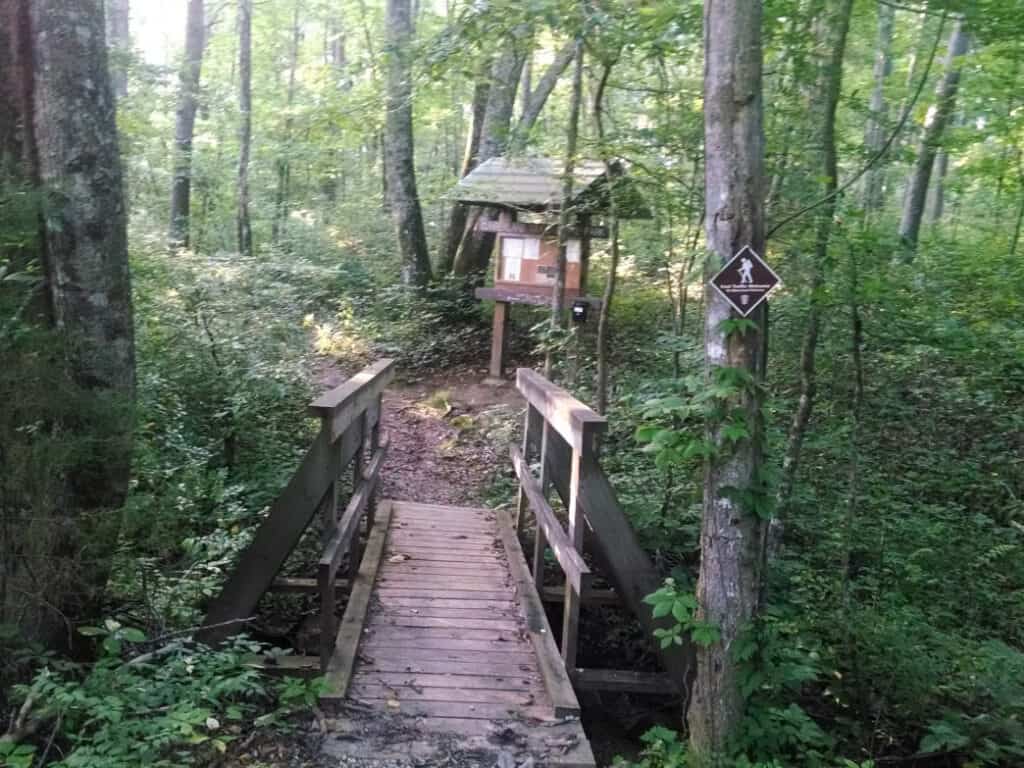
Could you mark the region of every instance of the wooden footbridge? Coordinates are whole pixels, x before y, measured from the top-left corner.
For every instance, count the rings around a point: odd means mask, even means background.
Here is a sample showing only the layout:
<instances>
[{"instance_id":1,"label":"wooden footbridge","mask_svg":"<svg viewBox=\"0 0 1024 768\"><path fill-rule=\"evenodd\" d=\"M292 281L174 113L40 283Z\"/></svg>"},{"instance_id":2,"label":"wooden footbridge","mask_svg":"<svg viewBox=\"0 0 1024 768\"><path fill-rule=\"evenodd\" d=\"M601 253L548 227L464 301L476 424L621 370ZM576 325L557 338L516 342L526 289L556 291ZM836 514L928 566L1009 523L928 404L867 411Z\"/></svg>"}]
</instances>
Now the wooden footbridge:
<instances>
[{"instance_id":1,"label":"wooden footbridge","mask_svg":"<svg viewBox=\"0 0 1024 768\"><path fill-rule=\"evenodd\" d=\"M530 369L519 369L516 384L526 403L522 442L509 450L521 485L512 512L376 499L389 444L382 431L382 394L393 376L394 362L384 359L313 402L310 411L322 421L320 431L292 479L273 505L218 597L210 604L201 639L215 643L243 629L264 593L276 589L315 592L320 602L320 656L280 658L283 670L323 673L327 684L320 703L333 717L324 750L337 757L368 762L412 758L424 765L445 765L452 754L471 754L485 766L512 759L518 764L591 767L595 762L581 723L576 689L606 689L657 692L685 690L692 665L689 649L674 647L662 652L663 675L644 675L629 671L579 668L576 663L580 606L588 601L621 602L650 631L657 625L642 598L659 587L660 578L638 543L599 464L594 440L606 427L605 419ZM315 579L279 578L283 564L319 516L323 549ZM546 585L544 563L549 551L565 578L563 587ZM523 530L533 530L530 568L519 541ZM565 524L547 500L552 487L563 501ZM561 609L561 621L550 627L544 603ZM596 570L612 588L596 588ZM350 487L351 496L341 504L341 489Z\"/></svg>"}]
</instances>

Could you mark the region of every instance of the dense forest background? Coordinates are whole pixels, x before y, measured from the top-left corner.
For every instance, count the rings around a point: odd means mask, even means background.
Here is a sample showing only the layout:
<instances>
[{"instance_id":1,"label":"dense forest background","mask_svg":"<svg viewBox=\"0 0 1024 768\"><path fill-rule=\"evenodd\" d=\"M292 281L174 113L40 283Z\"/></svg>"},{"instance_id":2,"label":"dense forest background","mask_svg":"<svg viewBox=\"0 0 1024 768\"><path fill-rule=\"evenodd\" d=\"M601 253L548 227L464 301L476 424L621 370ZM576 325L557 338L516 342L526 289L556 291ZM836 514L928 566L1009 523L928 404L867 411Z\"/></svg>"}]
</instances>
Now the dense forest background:
<instances>
[{"instance_id":1,"label":"dense forest background","mask_svg":"<svg viewBox=\"0 0 1024 768\"><path fill-rule=\"evenodd\" d=\"M596 240L589 289L612 300L602 345L594 322L568 333L547 329L548 311L516 308L514 360L528 366L552 355L560 383L607 412L612 426L602 460L645 545L681 591L691 591L699 569L703 490L705 373L704 10L699 2L276 0L189 0L181 14L164 14L147 0L71 2L1 0L0 78L0 707L9 726L0 754L9 765L186 765L232 749L216 722L257 717L271 730L316 698L313 685L268 682L241 662L250 640L213 652L179 643L162 666L129 661L189 634L266 506L286 481L314 432L304 413L328 363L348 372L379 356L394 356L409 377L459 371L478 377L488 354L490 308L471 294L487 273L489 252L464 231L466 215L449 192L475 163L497 155L565 157L568 137L578 128L574 157L624 162L655 216L621 223L617 241ZM1024 108L1018 78L1024 59L1024 6L1016 0L766 0L762 17L766 258L785 283L772 298L764 393L764 517L774 516L757 636L739 677L746 713L730 745L739 765L1019 765L1024 763L1024 384ZM644 765L684 765L683 737L660 727L630 756ZM510 468L495 465L491 500L511 502ZM621 653L650 656L638 640Z\"/></svg>"}]
</instances>

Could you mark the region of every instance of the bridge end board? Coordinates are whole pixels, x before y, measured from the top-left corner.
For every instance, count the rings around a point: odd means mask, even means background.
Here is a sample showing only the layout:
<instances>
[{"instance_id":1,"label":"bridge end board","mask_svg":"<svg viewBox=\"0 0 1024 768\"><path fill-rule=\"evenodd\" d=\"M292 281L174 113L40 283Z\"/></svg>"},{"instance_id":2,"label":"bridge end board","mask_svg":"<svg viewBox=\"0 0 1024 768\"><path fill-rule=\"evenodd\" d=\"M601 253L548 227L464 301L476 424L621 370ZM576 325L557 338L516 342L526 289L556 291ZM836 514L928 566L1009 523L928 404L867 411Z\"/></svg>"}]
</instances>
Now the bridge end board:
<instances>
[{"instance_id":1,"label":"bridge end board","mask_svg":"<svg viewBox=\"0 0 1024 768\"><path fill-rule=\"evenodd\" d=\"M513 580L517 587L516 592L527 621L528 633L536 654L542 679L551 700L556 718L579 717L580 706L560 652L553 638L543 605L528 568L511 519L504 510L497 510L498 526Z\"/></svg>"}]
</instances>

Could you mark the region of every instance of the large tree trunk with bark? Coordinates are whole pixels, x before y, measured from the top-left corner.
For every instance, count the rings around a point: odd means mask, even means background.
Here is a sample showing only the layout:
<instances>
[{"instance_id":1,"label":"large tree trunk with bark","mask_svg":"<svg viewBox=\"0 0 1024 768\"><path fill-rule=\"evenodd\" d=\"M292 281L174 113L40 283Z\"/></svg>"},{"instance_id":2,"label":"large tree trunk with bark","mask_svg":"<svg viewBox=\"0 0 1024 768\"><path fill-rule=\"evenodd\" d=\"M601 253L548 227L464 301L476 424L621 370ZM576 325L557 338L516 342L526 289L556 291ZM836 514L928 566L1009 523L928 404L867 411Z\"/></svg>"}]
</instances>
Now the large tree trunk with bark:
<instances>
[{"instance_id":1,"label":"large tree trunk with bark","mask_svg":"<svg viewBox=\"0 0 1024 768\"><path fill-rule=\"evenodd\" d=\"M126 220L114 102L108 76L101 0L32 0L32 17L35 67L34 128L40 179L44 189L45 251L53 274L49 289L56 327L68 341L66 352L71 375L79 386L101 398L129 405L134 398L134 348L131 291L127 251ZM131 452L131 420L126 413L111 420L111 432L98 438L95 455L74 483L75 507L119 506L127 492Z\"/></svg>"},{"instance_id":2,"label":"large tree trunk with bark","mask_svg":"<svg viewBox=\"0 0 1024 768\"><path fill-rule=\"evenodd\" d=\"M239 140L239 159L237 185L237 209L236 220L237 240L239 253L244 256L252 256L253 251L249 204L249 172L252 127L251 56L252 0L239 0L238 8L239 48L239 101L240 117Z\"/></svg>"},{"instance_id":3,"label":"large tree trunk with bark","mask_svg":"<svg viewBox=\"0 0 1024 768\"><path fill-rule=\"evenodd\" d=\"M423 286L431 280L431 269L415 175L412 115L412 92L410 46L413 30L409 0L387 0L387 29L388 53L385 134L385 161L389 201L401 255L403 284Z\"/></svg>"},{"instance_id":4,"label":"large tree trunk with bark","mask_svg":"<svg viewBox=\"0 0 1024 768\"><path fill-rule=\"evenodd\" d=\"M815 357L822 317L822 306L829 246L837 200L838 178L838 162L835 131L837 110L842 84L843 64L852 8L852 0L826 0L819 21L820 50L825 54L819 63L817 91L809 108L813 114L815 105L819 106L818 133L821 150L821 173L824 179L822 199L826 201L817 209L817 228L814 260L811 265L811 273L808 317L801 349L800 394L790 427L786 453L783 460L779 497L783 508L790 498L806 431L813 409L817 386Z\"/></svg>"},{"instance_id":5,"label":"large tree trunk with bark","mask_svg":"<svg viewBox=\"0 0 1024 768\"><path fill-rule=\"evenodd\" d=\"M764 375L765 359L766 309L762 306L751 314L757 329L727 333L722 324L733 316L728 302L708 286L705 297L705 347L706 373L709 383L730 370L743 373L740 391L723 404L724 409L742 414L750 435L732 444L723 434L724 423L710 423L707 438L717 449L717 456L705 466L700 571L697 589L698 618L717 627L720 639L697 650L697 673L688 715L691 753L695 765L714 764L745 714L732 647L758 609L760 575L759 563L764 526L731 489L757 491L762 455L761 397L754 383ZM762 94L761 3L748 0L717 0L704 6L705 72L704 76L706 231L709 254L704 271L708 278L745 245L764 254L764 144Z\"/></svg>"},{"instance_id":6,"label":"large tree trunk with bark","mask_svg":"<svg viewBox=\"0 0 1024 768\"><path fill-rule=\"evenodd\" d=\"M935 103L929 111L925 121L914 166L908 179L904 207L899 229L899 235L903 246L905 259L911 260L917 246L935 159L945 130L953 114L960 81L960 57L967 51L967 37L965 21L958 17L951 33L944 68L944 74L937 87Z\"/></svg>"},{"instance_id":7,"label":"large tree trunk with bark","mask_svg":"<svg viewBox=\"0 0 1024 768\"><path fill-rule=\"evenodd\" d=\"M865 135L865 147L868 157L873 157L881 151L885 143L888 112L888 104L885 97L885 86L892 69L892 49L895 11L887 2L878 2L878 29L873 76L873 85L869 107L869 115ZM880 162L867 171L864 178L863 195L863 204L866 213L880 210L884 202L884 166Z\"/></svg>"},{"instance_id":8,"label":"large tree trunk with bark","mask_svg":"<svg viewBox=\"0 0 1024 768\"><path fill-rule=\"evenodd\" d=\"M32 254L42 262L47 311L26 319L51 327L59 345L51 359L60 371L60 381L46 382L68 402L45 398L36 420L44 425L39 442L64 446L36 478L39 482L8 506L9 498L0 499L4 514L29 509L29 521L13 526L3 521L0 550L19 553L0 567L0 621L9 620L14 594L30 603L17 613L24 635L65 647L74 644L72 623L94 612L106 579L110 550L117 534L85 535L86 529L99 520L116 522L116 515L103 513L121 505L127 493L131 466L135 380L132 305L120 158L105 38L102 0L0 0L0 25L6 38L0 58L7 80L0 97L13 112L0 115L0 133L5 159L0 176L41 187L37 200L40 235ZM1 444L0 460L9 459L16 446ZM14 139L4 124L15 119ZM22 412L26 406L22 402L10 404ZM20 144L20 157L12 157Z\"/></svg>"},{"instance_id":9,"label":"large tree trunk with bark","mask_svg":"<svg viewBox=\"0 0 1024 768\"><path fill-rule=\"evenodd\" d=\"M170 205L170 226L168 240L170 248L188 247L190 236L190 210L192 167L192 151L195 123L198 106L201 67L205 43L205 23L204 0L189 0L186 27L185 52L179 79L178 105L176 110L173 155L173 178Z\"/></svg>"}]
</instances>

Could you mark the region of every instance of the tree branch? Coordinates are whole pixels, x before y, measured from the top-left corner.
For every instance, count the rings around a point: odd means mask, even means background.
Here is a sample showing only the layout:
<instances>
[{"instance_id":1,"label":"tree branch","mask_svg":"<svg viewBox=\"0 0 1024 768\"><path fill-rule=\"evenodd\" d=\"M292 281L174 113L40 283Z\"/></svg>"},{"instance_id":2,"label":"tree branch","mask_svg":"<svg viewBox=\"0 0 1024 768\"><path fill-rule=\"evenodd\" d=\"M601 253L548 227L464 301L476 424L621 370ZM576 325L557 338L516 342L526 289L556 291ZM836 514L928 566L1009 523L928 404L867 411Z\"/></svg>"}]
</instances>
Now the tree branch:
<instances>
[{"instance_id":1,"label":"tree branch","mask_svg":"<svg viewBox=\"0 0 1024 768\"><path fill-rule=\"evenodd\" d=\"M938 49L940 45L948 14L943 11L934 44L931 48L926 66L911 100L907 105L897 125L878 152L868 160L863 167L829 194L786 217L772 227L766 234L766 239L770 238L783 227L809 212L839 196L854 184L880 160L884 157L905 126L926 84Z\"/></svg>"}]
</instances>

